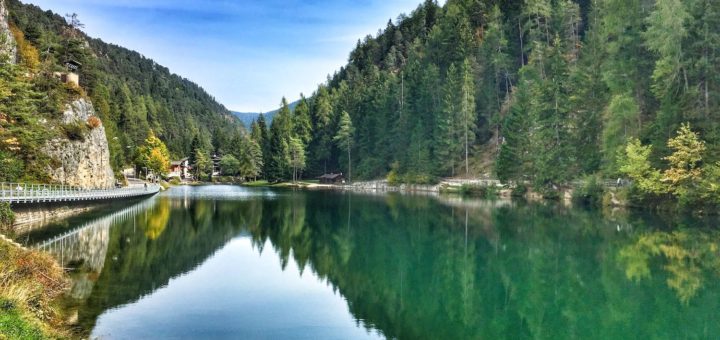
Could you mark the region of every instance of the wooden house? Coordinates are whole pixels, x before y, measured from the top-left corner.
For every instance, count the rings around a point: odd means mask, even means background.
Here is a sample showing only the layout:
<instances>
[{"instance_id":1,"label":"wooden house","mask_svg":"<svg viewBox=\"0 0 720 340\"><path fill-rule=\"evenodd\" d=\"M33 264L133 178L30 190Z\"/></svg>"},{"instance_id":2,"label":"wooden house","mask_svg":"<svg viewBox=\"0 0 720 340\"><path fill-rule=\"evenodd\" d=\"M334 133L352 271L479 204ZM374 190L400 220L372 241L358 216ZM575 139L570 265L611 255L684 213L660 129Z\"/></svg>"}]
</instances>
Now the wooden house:
<instances>
[{"instance_id":1,"label":"wooden house","mask_svg":"<svg viewBox=\"0 0 720 340\"><path fill-rule=\"evenodd\" d=\"M185 158L175 161L171 161L169 172L167 178L178 178L182 180L189 179L192 177L191 172L191 168L189 164L189 158Z\"/></svg>"},{"instance_id":2,"label":"wooden house","mask_svg":"<svg viewBox=\"0 0 720 340\"><path fill-rule=\"evenodd\" d=\"M319 182L323 184L345 184L345 178L342 173L338 173L340 174L325 174L319 177L318 178Z\"/></svg>"}]
</instances>

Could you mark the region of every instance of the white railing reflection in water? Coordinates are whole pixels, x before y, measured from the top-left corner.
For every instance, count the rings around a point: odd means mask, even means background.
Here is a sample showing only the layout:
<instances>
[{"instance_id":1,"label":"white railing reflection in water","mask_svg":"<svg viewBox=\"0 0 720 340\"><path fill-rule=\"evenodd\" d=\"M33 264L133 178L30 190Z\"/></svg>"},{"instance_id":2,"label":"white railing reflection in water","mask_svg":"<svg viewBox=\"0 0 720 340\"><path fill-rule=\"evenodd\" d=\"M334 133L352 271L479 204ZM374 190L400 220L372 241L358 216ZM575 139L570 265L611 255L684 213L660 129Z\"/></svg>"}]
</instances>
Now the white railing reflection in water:
<instances>
[{"instance_id":1,"label":"white railing reflection in water","mask_svg":"<svg viewBox=\"0 0 720 340\"><path fill-rule=\"evenodd\" d=\"M74 261L80 260L80 257L88 257L82 259L91 264L102 264L105 252L104 252L110 229L113 225L126 221L142 212L151 208L156 204L156 199L152 198L106 216L88 222L70 231L33 245L32 248L40 250L49 253L55 257L62 266ZM104 246L90 243L105 242Z\"/></svg>"},{"instance_id":2,"label":"white railing reflection in water","mask_svg":"<svg viewBox=\"0 0 720 340\"><path fill-rule=\"evenodd\" d=\"M74 201L97 200L140 196L153 194L159 192L160 186L155 184L151 184L146 186L137 186L124 188L102 189L86 189L63 185L38 184L22 183L0 183L0 202L17 203L34 203L53 202Z\"/></svg>"}]
</instances>

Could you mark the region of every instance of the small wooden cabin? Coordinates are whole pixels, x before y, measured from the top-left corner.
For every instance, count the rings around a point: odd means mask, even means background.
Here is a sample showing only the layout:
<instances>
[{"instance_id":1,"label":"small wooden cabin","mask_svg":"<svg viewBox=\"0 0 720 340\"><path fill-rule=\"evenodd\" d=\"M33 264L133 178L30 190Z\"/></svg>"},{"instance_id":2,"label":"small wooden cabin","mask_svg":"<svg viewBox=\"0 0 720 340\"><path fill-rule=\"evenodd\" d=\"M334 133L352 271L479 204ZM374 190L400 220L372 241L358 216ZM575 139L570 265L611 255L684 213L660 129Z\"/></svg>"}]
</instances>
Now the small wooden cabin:
<instances>
[{"instance_id":1,"label":"small wooden cabin","mask_svg":"<svg viewBox=\"0 0 720 340\"><path fill-rule=\"evenodd\" d=\"M340 174L325 174L319 177L318 178L319 182L323 184L343 184L346 182L344 177L342 173L338 173Z\"/></svg>"},{"instance_id":2,"label":"small wooden cabin","mask_svg":"<svg viewBox=\"0 0 720 340\"><path fill-rule=\"evenodd\" d=\"M68 60L65 64L67 72L54 72L54 76L61 80L63 83L74 84L75 86L79 86L79 76L78 71L82 65L82 64L74 60Z\"/></svg>"}]
</instances>

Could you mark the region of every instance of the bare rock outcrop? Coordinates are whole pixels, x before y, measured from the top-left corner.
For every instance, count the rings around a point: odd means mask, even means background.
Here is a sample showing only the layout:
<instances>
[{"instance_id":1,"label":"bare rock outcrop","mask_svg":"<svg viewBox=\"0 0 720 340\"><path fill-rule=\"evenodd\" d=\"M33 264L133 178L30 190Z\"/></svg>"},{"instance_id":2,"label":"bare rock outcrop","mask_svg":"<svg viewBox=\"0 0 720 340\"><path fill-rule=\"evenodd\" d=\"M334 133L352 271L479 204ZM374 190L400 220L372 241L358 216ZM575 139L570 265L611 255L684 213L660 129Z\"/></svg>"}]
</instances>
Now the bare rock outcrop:
<instances>
[{"instance_id":1,"label":"bare rock outcrop","mask_svg":"<svg viewBox=\"0 0 720 340\"><path fill-rule=\"evenodd\" d=\"M54 160L53 165L47 171L55 182L88 189L107 188L113 187L115 181L113 171L110 164L110 154L105 129L95 115L95 111L91 102L85 99L79 99L67 105L66 109L61 119L62 123L68 125L85 125L89 128L80 139L56 138L48 141L43 151Z\"/></svg>"},{"instance_id":2,"label":"bare rock outcrop","mask_svg":"<svg viewBox=\"0 0 720 340\"><path fill-rule=\"evenodd\" d=\"M16 46L13 35L9 27L9 14L4 0L0 0L0 55L5 55L9 56L11 62L15 63L17 51Z\"/></svg>"}]
</instances>

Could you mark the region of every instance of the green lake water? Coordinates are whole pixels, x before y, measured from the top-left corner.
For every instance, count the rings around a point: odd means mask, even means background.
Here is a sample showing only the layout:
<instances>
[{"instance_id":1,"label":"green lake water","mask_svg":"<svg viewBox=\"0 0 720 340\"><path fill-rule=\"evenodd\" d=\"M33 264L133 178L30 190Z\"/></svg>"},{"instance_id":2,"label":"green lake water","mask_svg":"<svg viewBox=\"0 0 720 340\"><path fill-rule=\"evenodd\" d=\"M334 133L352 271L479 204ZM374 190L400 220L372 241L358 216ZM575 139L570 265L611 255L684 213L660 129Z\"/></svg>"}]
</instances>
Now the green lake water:
<instances>
[{"instance_id":1,"label":"green lake water","mask_svg":"<svg viewBox=\"0 0 720 340\"><path fill-rule=\"evenodd\" d=\"M527 204L441 197L256 189L228 186L177 187L148 200L126 203L58 224L19 239L48 251L72 271L73 286L64 303L79 335L111 339L375 339L691 339L720 338L720 234L714 229L716 220L668 219L657 216L640 216L619 211L600 211L541 204Z\"/></svg>"}]
</instances>

